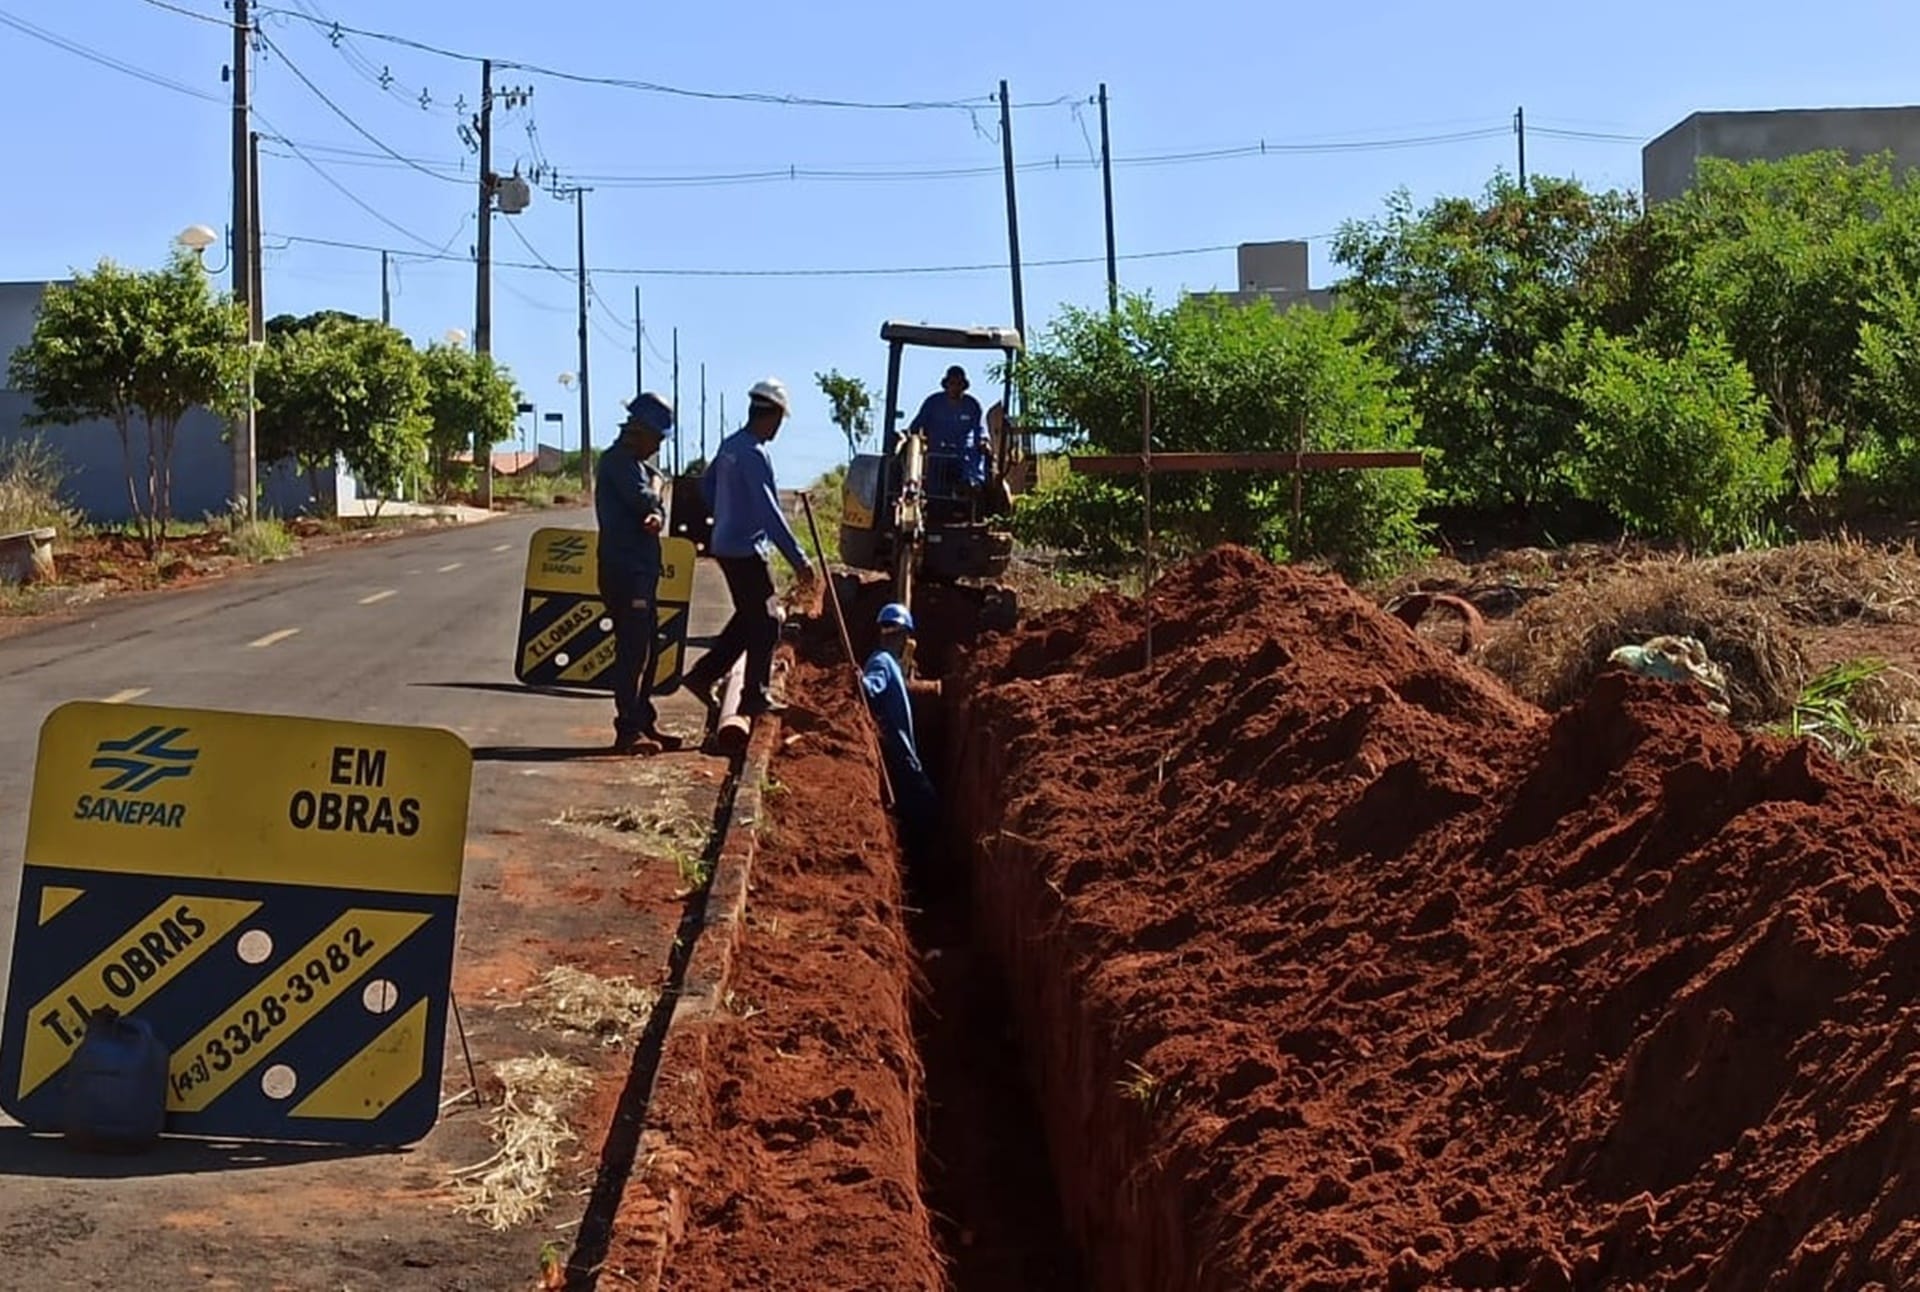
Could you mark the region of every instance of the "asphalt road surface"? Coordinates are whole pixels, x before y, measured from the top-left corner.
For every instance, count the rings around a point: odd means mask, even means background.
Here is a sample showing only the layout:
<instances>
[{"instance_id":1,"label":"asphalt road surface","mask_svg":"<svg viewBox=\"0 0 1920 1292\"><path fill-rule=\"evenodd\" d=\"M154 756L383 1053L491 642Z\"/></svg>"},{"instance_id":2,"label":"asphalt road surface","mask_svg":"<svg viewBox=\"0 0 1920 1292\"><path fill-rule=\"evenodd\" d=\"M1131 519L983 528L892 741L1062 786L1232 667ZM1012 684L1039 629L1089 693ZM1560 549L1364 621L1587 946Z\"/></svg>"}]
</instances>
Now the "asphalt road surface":
<instances>
[{"instance_id":1,"label":"asphalt road surface","mask_svg":"<svg viewBox=\"0 0 1920 1292\"><path fill-rule=\"evenodd\" d=\"M456 975L477 1062L548 1046L510 1006L518 990L563 951L592 941L647 983L657 977L673 932L679 880L670 864L635 861L617 847L556 828L562 809L622 809L674 792L705 814L725 765L692 752L664 760L593 757L611 740L611 700L603 693L530 691L513 678L521 587L529 538L537 527L592 528L590 512L548 512L365 543L162 593L104 602L76 616L0 639L0 990L10 962L38 728L51 709L68 700L87 699L445 727L476 749ZM533 1230L495 1235L451 1214L445 1195L448 1167L488 1155L483 1116L456 1108L416 1150L391 1159L279 1151L220 1157L176 1146L131 1163L97 1163L17 1135L0 1136L0 1265L40 1258L63 1268L62 1286L118 1288L131 1264L206 1287L367 1287L470 1289L529 1283L540 1241L579 1212L573 1199ZM710 634L728 609L717 569L698 567L692 633ZM661 705L667 725L695 731L701 711L682 691ZM456 1091L466 1075L450 1042L446 1078ZM625 1057L608 1052L616 1092Z\"/></svg>"}]
</instances>

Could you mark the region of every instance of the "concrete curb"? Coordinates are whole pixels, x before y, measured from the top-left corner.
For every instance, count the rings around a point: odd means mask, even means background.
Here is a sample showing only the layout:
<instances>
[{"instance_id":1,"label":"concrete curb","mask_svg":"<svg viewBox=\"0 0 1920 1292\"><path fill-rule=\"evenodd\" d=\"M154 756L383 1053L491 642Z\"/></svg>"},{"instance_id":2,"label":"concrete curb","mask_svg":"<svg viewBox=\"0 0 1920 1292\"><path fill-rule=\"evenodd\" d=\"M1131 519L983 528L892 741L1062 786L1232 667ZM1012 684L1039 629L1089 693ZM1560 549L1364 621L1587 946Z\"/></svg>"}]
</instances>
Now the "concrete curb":
<instances>
[{"instance_id":1,"label":"concrete curb","mask_svg":"<svg viewBox=\"0 0 1920 1292\"><path fill-rule=\"evenodd\" d=\"M615 1223L642 1252L639 1269L625 1268L623 1283L651 1290L660 1287L673 1246L684 1236L689 1211L688 1154L675 1143L674 1115L687 1098L702 1099L709 1021L724 1009L743 932L771 759L782 743L782 726L777 716L755 722L717 855L705 908L667 1031L641 1135L638 1158Z\"/></svg>"}]
</instances>

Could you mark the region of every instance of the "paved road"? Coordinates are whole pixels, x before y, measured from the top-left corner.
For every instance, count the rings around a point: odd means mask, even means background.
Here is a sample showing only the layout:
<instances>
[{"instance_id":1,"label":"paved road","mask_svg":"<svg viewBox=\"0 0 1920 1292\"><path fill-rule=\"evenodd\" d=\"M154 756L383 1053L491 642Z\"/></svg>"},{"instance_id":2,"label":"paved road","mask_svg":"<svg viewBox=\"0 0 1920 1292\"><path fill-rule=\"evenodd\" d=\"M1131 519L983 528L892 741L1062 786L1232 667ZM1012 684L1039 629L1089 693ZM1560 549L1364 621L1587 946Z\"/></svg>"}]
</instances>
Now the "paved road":
<instances>
[{"instance_id":1,"label":"paved road","mask_svg":"<svg viewBox=\"0 0 1920 1292\"><path fill-rule=\"evenodd\" d=\"M592 526L586 512L543 512L340 549L190 588L103 604L74 619L0 640L0 976L9 962L37 729L56 704L82 698L446 726L477 749L456 979L478 1063L557 1044L531 1032L514 1002L548 965L592 948L645 983L657 979L677 913L675 866L635 853L631 835L584 834L558 820L568 812L612 812L672 795L687 817L700 819L718 788L721 763L692 753L665 759L566 758L611 738L611 702L602 695L532 693L513 681L519 591L529 536L538 526ZM555 1213L543 1233L491 1237L448 1213L448 1167L488 1155L483 1117L455 1107L419 1149L392 1162L284 1153L213 1160L176 1146L118 1170L0 1135L0 1264L47 1259L67 1271L63 1285L113 1287L137 1248L141 1267L169 1281L221 1287L368 1287L371 1268L383 1287L468 1288L523 1285L543 1237L568 1218ZM703 564L697 576L693 632L711 633L726 598L716 570ZM699 709L682 694L664 705L667 723L692 731ZM457 1046L448 1045L448 1093L466 1084ZM625 1058L606 1051L607 1068L618 1076Z\"/></svg>"}]
</instances>

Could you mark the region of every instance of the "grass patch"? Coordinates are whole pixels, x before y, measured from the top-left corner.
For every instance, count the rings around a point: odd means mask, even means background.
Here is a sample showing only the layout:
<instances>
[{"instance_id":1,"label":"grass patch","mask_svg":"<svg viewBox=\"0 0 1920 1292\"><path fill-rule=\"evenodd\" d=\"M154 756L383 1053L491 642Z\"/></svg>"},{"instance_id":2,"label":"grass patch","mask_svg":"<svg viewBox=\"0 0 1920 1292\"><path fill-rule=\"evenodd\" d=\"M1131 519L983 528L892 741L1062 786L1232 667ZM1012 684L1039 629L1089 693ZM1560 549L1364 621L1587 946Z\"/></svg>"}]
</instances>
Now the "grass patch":
<instances>
[{"instance_id":1,"label":"grass patch","mask_svg":"<svg viewBox=\"0 0 1920 1292\"><path fill-rule=\"evenodd\" d=\"M659 992L635 985L630 976L604 978L564 964L548 970L542 980L527 992L524 1004L535 1011L542 1025L561 1034L589 1036L613 1048L643 1030L659 998Z\"/></svg>"},{"instance_id":2,"label":"grass patch","mask_svg":"<svg viewBox=\"0 0 1920 1292\"><path fill-rule=\"evenodd\" d=\"M288 559L295 554L297 547L294 537L282 521L272 517L263 517L250 521L241 521L234 526L227 537L227 547L230 552L248 563L257 564Z\"/></svg>"},{"instance_id":3,"label":"grass patch","mask_svg":"<svg viewBox=\"0 0 1920 1292\"><path fill-rule=\"evenodd\" d=\"M63 540L81 528L81 514L64 501L65 466L59 457L37 436L0 445L0 534L52 527Z\"/></svg>"}]
</instances>

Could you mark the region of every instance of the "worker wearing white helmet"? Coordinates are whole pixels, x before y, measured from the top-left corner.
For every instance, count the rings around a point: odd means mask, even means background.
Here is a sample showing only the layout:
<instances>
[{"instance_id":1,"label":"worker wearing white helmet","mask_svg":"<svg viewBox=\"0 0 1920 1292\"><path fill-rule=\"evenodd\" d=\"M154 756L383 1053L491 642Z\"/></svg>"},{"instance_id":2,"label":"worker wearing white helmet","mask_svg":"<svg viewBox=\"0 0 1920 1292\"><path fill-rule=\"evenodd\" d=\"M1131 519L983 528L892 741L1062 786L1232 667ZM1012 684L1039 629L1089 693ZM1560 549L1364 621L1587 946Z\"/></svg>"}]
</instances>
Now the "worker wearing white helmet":
<instances>
[{"instance_id":1,"label":"worker wearing white helmet","mask_svg":"<svg viewBox=\"0 0 1920 1292\"><path fill-rule=\"evenodd\" d=\"M684 675L691 693L712 706L714 688L744 653L747 663L746 687L740 710L751 717L779 709L771 690L772 655L780 633L774 610L776 596L770 564L772 550L777 547L806 587L815 575L779 504L777 486L768 448L791 410L787 387L776 378L768 378L751 387L747 425L722 441L700 485L714 519L709 548L725 576L735 611L705 656Z\"/></svg>"}]
</instances>

